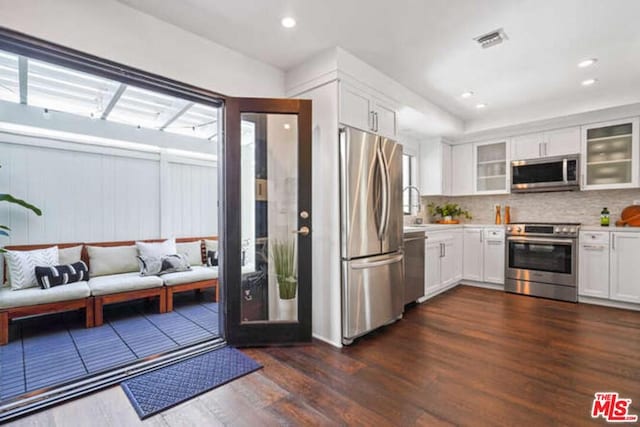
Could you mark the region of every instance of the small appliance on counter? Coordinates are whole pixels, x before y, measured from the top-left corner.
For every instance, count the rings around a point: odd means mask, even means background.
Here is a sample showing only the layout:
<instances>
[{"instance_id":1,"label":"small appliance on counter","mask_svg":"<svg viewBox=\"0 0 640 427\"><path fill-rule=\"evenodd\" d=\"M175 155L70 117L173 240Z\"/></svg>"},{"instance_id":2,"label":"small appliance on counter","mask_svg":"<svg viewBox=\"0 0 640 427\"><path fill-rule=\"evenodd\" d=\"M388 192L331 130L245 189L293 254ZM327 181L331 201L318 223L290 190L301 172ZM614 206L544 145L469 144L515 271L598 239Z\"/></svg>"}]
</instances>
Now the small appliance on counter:
<instances>
[{"instance_id":1,"label":"small appliance on counter","mask_svg":"<svg viewBox=\"0 0 640 427\"><path fill-rule=\"evenodd\" d=\"M522 223L507 226L505 290L509 292L560 300L573 302L577 302L578 237L580 223Z\"/></svg>"}]
</instances>

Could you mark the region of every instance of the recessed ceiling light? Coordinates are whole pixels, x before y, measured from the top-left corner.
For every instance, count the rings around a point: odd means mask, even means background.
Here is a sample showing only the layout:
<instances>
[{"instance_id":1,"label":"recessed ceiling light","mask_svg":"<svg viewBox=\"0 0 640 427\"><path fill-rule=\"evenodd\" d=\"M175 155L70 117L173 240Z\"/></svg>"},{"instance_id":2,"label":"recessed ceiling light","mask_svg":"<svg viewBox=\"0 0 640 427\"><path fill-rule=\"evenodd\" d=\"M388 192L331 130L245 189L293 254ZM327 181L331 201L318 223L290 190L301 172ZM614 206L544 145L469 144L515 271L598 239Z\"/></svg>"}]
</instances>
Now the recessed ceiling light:
<instances>
[{"instance_id":1,"label":"recessed ceiling light","mask_svg":"<svg viewBox=\"0 0 640 427\"><path fill-rule=\"evenodd\" d=\"M286 28L292 28L296 26L296 20L292 17L283 17L281 21L281 25Z\"/></svg>"},{"instance_id":2,"label":"recessed ceiling light","mask_svg":"<svg viewBox=\"0 0 640 427\"><path fill-rule=\"evenodd\" d=\"M581 85L582 84L584 86L590 86L596 83L598 80L594 78L582 81Z\"/></svg>"},{"instance_id":3,"label":"recessed ceiling light","mask_svg":"<svg viewBox=\"0 0 640 427\"><path fill-rule=\"evenodd\" d=\"M485 103L480 103L476 105L476 108L479 109L483 109L487 107L487 104Z\"/></svg>"},{"instance_id":4,"label":"recessed ceiling light","mask_svg":"<svg viewBox=\"0 0 640 427\"><path fill-rule=\"evenodd\" d=\"M597 62L597 59L595 58L590 58L592 59L587 59L582 61L578 63L578 67L583 68L589 67Z\"/></svg>"},{"instance_id":5,"label":"recessed ceiling light","mask_svg":"<svg viewBox=\"0 0 640 427\"><path fill-rule=\"evenodd\" d=\"M461 97L467 99L465 98L469 98L475 94L471 91L466 91L468 92L465 92L460 95Z\"/></svg>"}]
</instances>

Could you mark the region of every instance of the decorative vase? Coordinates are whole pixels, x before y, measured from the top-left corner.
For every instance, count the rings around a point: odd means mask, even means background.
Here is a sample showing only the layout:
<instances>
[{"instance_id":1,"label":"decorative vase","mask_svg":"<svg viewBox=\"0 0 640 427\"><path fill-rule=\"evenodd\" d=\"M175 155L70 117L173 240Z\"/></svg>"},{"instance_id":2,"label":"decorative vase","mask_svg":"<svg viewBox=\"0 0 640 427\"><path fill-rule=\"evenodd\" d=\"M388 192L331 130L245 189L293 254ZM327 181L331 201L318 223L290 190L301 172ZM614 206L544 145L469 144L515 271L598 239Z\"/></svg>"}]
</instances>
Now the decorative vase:
<instances>
[{"instance_id":1,"label":"decorative vase","mask_svg":"<svg viewBox=\"0 0 640 427\"><path fill-rule=\"evenodd\" d=\"M444 218L443 218L445 222L452 222L452 216L448 215L450 216L444 216Z\"/></svg>"},{"instance_id":2,"label":"decorative vase","mask_svg":"<svg viewBox=\"0 0 640 427\"><path fill-rule=\"evenodd\" d=\"M297 321L297 298L289 299L283 299L279 298L278 303L278 319L282 321Z\"/></svg>"}]
</instances>

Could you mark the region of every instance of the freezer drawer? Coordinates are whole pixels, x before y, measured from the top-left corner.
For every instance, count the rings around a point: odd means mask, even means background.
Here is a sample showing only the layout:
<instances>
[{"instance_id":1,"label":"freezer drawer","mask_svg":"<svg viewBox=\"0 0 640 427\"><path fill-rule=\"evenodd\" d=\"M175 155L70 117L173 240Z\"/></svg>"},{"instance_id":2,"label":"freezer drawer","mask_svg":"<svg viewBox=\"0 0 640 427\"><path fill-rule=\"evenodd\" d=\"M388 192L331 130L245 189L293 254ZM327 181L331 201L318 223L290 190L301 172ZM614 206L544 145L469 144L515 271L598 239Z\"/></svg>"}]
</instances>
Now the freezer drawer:
<instances>
[{"instance_id":1,"label":"freezer drawer","mask_svg":"<svg viewBox=\"0 0 640 427\"><path fill-rule=\"evenodd\" d=\"M343 337L345 343L349 343L353 339L381 326L389 323L401 316L404 306L403 301L404 271L403 252L396 252L391 254L348 261L343 261L342 271L343 277Z\"/></svg>"}]
</instances>

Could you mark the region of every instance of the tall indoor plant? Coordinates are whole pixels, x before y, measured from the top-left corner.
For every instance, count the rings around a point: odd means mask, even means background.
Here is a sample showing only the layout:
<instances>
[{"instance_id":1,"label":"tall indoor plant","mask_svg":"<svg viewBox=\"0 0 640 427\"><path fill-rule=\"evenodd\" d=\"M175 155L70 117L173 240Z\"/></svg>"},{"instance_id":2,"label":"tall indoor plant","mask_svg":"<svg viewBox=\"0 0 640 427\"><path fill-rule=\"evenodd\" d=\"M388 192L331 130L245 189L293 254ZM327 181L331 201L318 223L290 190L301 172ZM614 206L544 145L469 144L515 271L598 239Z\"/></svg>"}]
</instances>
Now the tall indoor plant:
<instances>
[{"instance_id":1,"label":"tall indoor plant","mask_svg":"<svg viewBox=\"0 0 640 427\"><path fill-rule=\"evenodd\" d=\"M0 194L0 202L6 202L12 204L18 205L31 211L35 213L36 215L41 216L42 214L41 210L35 206L21 199L19 199L9 194ZM4 236L8 237L10 229L7 225L0 225L0 236ZM5 252L4 249L0 248L0 253Z\"/></svg>"},{"instance_id":2,"label":"tall indoor plant","mask_svg":"<svg viewBox=\"0 0 640 427\"><path fill-rule=\"evenodd\" d=\"M297 287L295 247L295 241L291 240L287 241L281 241L275 240L272 245L271 252L278 284L279 298L279 314L280 320L295 320L295 308Z\"/></svg>"}]
</instances>

